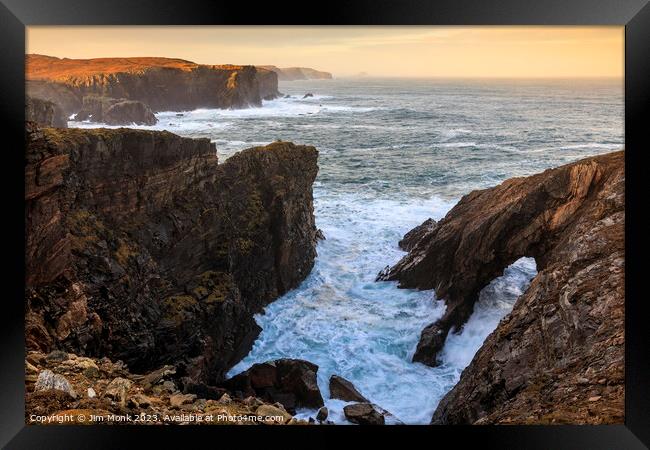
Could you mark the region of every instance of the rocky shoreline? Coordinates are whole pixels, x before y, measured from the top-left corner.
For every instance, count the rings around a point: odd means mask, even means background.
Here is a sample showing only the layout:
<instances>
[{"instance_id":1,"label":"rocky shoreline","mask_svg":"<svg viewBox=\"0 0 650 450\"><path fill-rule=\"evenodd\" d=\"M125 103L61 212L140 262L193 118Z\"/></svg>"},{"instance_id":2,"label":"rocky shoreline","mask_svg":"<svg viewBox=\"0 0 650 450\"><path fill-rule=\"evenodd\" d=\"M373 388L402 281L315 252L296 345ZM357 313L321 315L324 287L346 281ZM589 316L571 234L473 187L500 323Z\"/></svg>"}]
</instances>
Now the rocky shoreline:
<instances>
[{"instance_id":1,"label":"rocky shoreline","mask_svg":"<svg viewBox=\"0 0 650 450\"><path fill-rule=\"evenodd\" d=\"M28 424L63 425L281 425L298 425L310 423L305 420L295 419L280 402L272 404L255 397L232 396L224 389L214 388L195 394L182 391L177 382L177 371L174 366L168 365L142 375L132 373L122 361L115 362L105 357L100 359L80 356L56 350L46 355L32 350L26 356L26 404L25 419Z\"/></svg>"},{"instance_id":2,"label":"rocky shoreline","mask_svg":"<svg viewBox=\"0 0 650 450\"><path fill-rule=\"evenodd\" d=\"M434 424L545 423L621 423L623 419L624 377L624 155L622 151L581 160L528 177L509 179L497 187L469 193L438 223L430 219L407 234L399 245L409 252L400 262L378 275L380 280L397 280L403 288L433 289L448 304L444 317L424 329L413 360L430 365L439 364L437 357L449 332L460 330L471 314L480 291L510 264L522 256L535 257L539 272L510 313L487 339L463 373L459 382L441 401L432 419Z\"/></svg>"},{"instance_id":3,"label":"rocky shoreline","mask_svg":"<svg viewBox=\"0 0 650 450\"><path fill-rule=\"evenodd\" d=\"M184 60L167 58L120 58L72 59L31 54L26 56L26 92L29 97L52 102L58 106L65 118L83 112L81 118L118 125L151 124L153 113L161 111L182 111L203 108L235 109L262 105L262 101L279 97L278 76L275 72L261 67L228 65L203 65ZM119 108L107 113L110 123L106 121L101 109L88 107L91 101L96 104L108 104L105 109L116 104L121 104Z\"/></svg>"}]
</instances>

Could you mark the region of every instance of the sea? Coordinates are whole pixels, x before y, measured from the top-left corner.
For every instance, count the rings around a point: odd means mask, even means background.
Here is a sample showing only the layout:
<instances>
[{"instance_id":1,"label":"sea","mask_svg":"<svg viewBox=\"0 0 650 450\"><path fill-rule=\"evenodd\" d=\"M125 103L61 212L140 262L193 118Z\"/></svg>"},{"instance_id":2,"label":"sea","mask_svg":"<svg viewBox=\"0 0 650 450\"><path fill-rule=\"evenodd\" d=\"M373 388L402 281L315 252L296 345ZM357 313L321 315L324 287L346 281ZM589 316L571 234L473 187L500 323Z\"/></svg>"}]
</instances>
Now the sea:
<instances>
[{"instance_id":1,"label":"sea","mask_svg":"<svg viewBox=\"0 0 650 450\"><path fill-rule=\"evenodd\" d=\"M315 222L327 238L317 244L318 255L312 272L299 287L270 304L255 319L263 329L249 354L228 372L232 376L257 363L280 358L301 358L319 365L318 380L332 423L347 424L343 413L344 401L329 399L328 380L333 373L350 380L365 397L394 415L388 423L427 424L442 397L457 383L462 373L486 338L510 310L536 274L535 260L527 257L518 260L482 291L468 324L450 334L441 353L438 368L411 362L422 329L442 316L446 305L431 291L399 289L395 282L375 282L378 272L406 254L396 244L405 233L429 218L440 220L462 196L474 190L492 187L511 177L525 176L583 158L624 148L624 100L622 79L520 80L344 78L339 79L280 82L281 98L264 102L261 107L236 110L199 109L194 111L157 113L158 125L133 128L167 130L186 137L206 137L215 142L222 161L240 150L280 140L315 146L319 151L319 171L314 187ZM98 127L103 125L70 120L69 127ZM299 418L315 417L316 410L298 410Z\"/></svg>"}]
</instances>

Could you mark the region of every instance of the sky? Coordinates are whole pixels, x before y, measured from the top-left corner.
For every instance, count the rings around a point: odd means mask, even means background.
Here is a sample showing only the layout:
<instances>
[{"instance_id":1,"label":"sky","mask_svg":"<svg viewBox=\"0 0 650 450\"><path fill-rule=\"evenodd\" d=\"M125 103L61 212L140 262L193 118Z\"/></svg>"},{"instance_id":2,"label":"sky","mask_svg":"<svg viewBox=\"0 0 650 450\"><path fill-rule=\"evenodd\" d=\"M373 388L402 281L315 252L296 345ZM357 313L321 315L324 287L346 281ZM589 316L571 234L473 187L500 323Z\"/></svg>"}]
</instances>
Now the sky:
<instances>
[{"instance_id":1,"label":"sky","mask_svg":"<svg viewBox=\"0 0 650 450\"><path fill-rule=\"evenodd\" d=\"M616 26L535 27L527 26L496 27L422 26L329 26L307 27L285 26L205 26L197 27L163 26L65 26L29 26L26 32L26 52L60 57L75 58L150 56L178 58L206 64L230 64L275 65L279 67L309 67L330 72L337 78L361 74L382 77L504 78L622 77L624 73L624 27Z\"/></svg>"}]
</instances>

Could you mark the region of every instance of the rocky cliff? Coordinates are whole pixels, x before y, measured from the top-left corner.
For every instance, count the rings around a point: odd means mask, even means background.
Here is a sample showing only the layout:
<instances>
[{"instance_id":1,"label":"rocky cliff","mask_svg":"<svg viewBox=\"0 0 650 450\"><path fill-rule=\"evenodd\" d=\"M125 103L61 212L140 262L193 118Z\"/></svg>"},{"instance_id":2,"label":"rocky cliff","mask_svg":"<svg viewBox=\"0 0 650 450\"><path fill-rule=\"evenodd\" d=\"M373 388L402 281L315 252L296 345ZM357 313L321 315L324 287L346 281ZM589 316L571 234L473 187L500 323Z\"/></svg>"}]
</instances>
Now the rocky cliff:
<instances>
[{"instance_id":1,"label":"rocky cliff","mask_svg":"<svg viewBox=\"0 0 650 450\"><path fill-rule=\"evenodd\" d=\"M258 66L258 68L262 68L277 73L278 80L285 81L308 80L315 79L332 79L332 74L328 72L320 71L311 68L293 67L281 68L271 65L267 65L265 66Z\"/></svg>"},{"instance_id":2,"label":"rocky cliff","mask_svg":"<svg viewBox=\"0 0 650 450\"><path fill-rule=\"evenodd\" d=\"M119 129L115 130L39 129L28 123L25 154L26 292L26 347L45 352L55 348L90 356L107 356L125 361L131 370L142 372L167 363L176 365L180 373L190 382L215 383L248 351L259 330L251 316L284 292L297 286L309 274L315 258L315 229L311 187L317 172L317 149L281 142L245 150L218 165L216 149L207 139L186 139L170 133Z\"/></svg>"},{"instance_id":3,"label":"rocky cliff","mask_svg":"<svg viewBox=\"0 0 650 450\"><path fill-rule=\"evenodd\" d=\"M25 119L44 127L52 127L67 128L67 117L65 117L61 108L56 104L50 101L30 97L26 95L25 108Z\"/></svg>"},{"instance_id":4,"label":"rocky cliff","mask_svg":"<svg viewBox=\"0 0 650 450\"><path fill-rule=\"evenodd\" d=\"M75 120L80 121L89 120L109 125L154 125L158 122L154 114L147 105L138 101L88 95L83 98L81 110L76 115Z\"/></svg>"},{"instance_id":5,"label":"rocky cliff","mask_svg":"<svg viewBox=\"0 0 650 450\"><path fill-rule=\"evenodd\" d=\"M263 98L272 98L278 95L276 73L266 70L258 70L253 66L217 65L202 65L180 59L160 58L130 58L62 59L48 56L31 54L27 55L26 66L27 91L31 96L51 101L61 106L67 115L77 113L85 96L92 95L139 101L149 106L154 112L168 110L190 110L198 108L243 108L251 106L260 106Z\"/></svg>"},{"instance_id":6,"label":"rocky cliff","mask_svg":"<svg viewBox=\"0 0 650 450\"><path fill-rule=\"evenodd\" d=\"M402 244L411 250L397 265L382 275L383 279L399 280L401 286L436 290L437 297L445 299L448 308L442 319L424 329L414 360L433 365L450 329L460 329L471 313L479 292L507 266L522 256L535 257L538 273L510 313L487 339L461 377L460 381L441 402L433 417L433 423L599 423L622 422L624 390L624 151L582 160L528 177L511 179L494 188L472 192L466 196L439 222L428 221L408 235Z\"/></svg>"}]
</instances>

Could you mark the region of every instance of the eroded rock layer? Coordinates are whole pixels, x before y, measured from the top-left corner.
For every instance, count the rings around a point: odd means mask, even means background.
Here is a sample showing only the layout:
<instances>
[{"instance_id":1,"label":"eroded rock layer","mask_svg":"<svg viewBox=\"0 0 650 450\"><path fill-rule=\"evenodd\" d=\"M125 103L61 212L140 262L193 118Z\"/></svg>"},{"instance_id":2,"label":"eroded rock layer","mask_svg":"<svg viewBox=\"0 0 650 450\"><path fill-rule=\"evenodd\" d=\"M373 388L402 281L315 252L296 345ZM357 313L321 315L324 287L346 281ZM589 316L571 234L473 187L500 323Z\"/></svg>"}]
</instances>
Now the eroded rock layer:
<instances>
[{"instance_id":1,"label":"eroded rock layer","mask_svg":"<svg viewBox=\"0 0 650 450\"><path fill-rule=\"evenodd\" d=\"M538 272L527 291L518 299L512 311L489 337L462 375L460 381L441 401L433 417L433 423L599 423L622 422L624 390L624 151L581 160L528 177L511 179L494 188L472 192L466 196L438 223L428 222L404 242L412 249L405 258L384 274L382 278L399 280L401 286L436 290L436 294L447 301L447 310L442 319L424 330L414 359L433 365L451 327L460 328L470 315L480 290L518 258L529 255L536 259Z\"/></svg>"},{"instance_id":2,"label":"eroded rock layer","mask_svg":"<svg viewBox=\"0 0 650 450\"><path fill-rule=\"evenodd\" d=\"M278 97L277 74L268 70L258 70L253 66L217 65L202 65L179 59L145 57L141 58L112 58L78 59L59 58L35 54L27 55L26 66L27 92L34 97L51 101L61 106L67 115L78 112L85 96L92 95L143 102L155 112L173 110L190 110L198 108L242 108L250 106L260 106L262 99Z\"/></svg>"},{"instance_id":3,"label":"eroded rock layer","mask_svg":"<svg viewBox=\"0 0 650 450\"><path fill-rule=\"evenodd\" d=\"M46 352L57 348L83 355L106 356L126 362L131 370L144 371L166 363L173 364L191 381L214 383L248 351L259 330L251 316L267 304L298 284L309 274L315 258L315 230L311 187L317 172L317 149L285 142L245 150L218 165L215 146L206 139L187 139L171 133L124 129L39 129L28 123L26 154L26 336L28 348Z\"/></svg>"}]
</instances>

